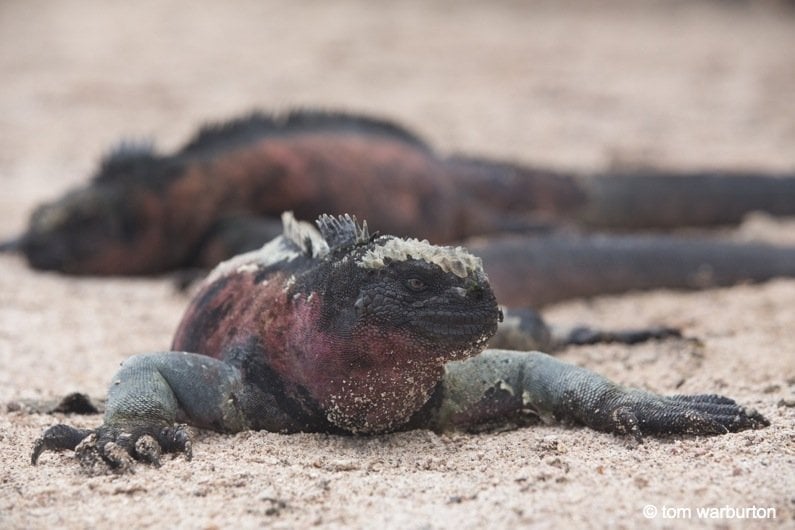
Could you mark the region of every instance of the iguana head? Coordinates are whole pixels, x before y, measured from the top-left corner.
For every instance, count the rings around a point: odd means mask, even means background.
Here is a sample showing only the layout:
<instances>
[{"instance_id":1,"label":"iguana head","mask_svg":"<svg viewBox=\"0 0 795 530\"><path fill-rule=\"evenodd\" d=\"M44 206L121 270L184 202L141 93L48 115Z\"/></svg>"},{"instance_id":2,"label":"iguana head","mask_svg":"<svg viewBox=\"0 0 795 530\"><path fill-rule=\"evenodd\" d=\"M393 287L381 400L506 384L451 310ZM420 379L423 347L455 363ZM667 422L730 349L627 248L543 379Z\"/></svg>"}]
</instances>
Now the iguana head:
<instances>
[{"instance_id":1,"label":"iguana head","mask_svg":"<svg viewBox=\"0 0 795 530\"><path fill-rule=\"evenodd\" d=\"M291 226L291 218L286 218L286 234L316 259L316 265L303 274L297 273L287 282L285 296L290 305L291 335L300 353L287 350L281 366L286 376L308 388L328 413L329 420L341 427L356 432L373 432L391 429L405 422L428 398L448 362L478 354L496 331L501 314L479 259L460 247L439 247L426 242L383 235L369 235L366 224L358 226L354 218L322 216L318 221L319 233ZM274 328L263 332L266 336L275 331L283 341L285 335Z\"/></svg>"},{"instance_id":2,"label":"iguana head","mask_svg":"<svg viewBox=\"0 0 795 530\"><path fill-rule=\"evenodd\" d=\"M431 354L444 356L445 362L466 357L480 351L488 338L495 332L497 321L501 317L480 260L462 248L434 246L425 241L380 235L349 255L362 282L354 306L359 322L381 328L404 330L419 345Z\"/></svg>"},{"instance_id":3,"label":"iguana head","mask_svg":"<svg viewBox=\"0 0 795 530\"><path fill-rule=\"evenodd\" d=\"M287 236L315 259L318 264L308 273L298 275L288 283L294 298L315 294L323 299L321 321L329 331L348 334L368 331L375 336L390 337L399 336L412 351L422 358L443 358L445 362L466 357L483 346L488 338L495 333L498 320L501 316L480 259L461 247L437 246L425 241L369 233L366 223L358 225L355 218L347 215L336 217L325 215L318 218L319 233L307 230L303 223L296 223L288 213L284 219Z\"/></svg>"},{"instance_id":4,"label":"iguana head","mask_svg":"<svg viewBox=\"0 0 795 530\"><path fill-rule=\"evenodd\" d=\"M115 198L115 190L90 187L72 191L56 201L38 206L31 215L27 231L21 242L21 248L32 266L40 269L73 272L103 273L104 263L109 261L108 251L117 248L124 239L125 226L123 213L118 207L123 202Z\"/></svg>"},{"instance_id":5,"label":"iguana head","mask_svg":"<svg viewBox=\"0 0 795 530\"><path fill-rule=\"evenodd\" d=\"M146 274L180 266L185 245L193 245L191 226L169 226L174 213L167 210L167 202L164 198L179 169L176 162L156 154L150 145L136 145L124 143L105 156L90 184L71 190L56 200L40 205L31 215L26 233L20 238L19 247L33 267L76 274ZM185 200L191 207L196 208L193 201Z\"/></svg>"}]
</instances>

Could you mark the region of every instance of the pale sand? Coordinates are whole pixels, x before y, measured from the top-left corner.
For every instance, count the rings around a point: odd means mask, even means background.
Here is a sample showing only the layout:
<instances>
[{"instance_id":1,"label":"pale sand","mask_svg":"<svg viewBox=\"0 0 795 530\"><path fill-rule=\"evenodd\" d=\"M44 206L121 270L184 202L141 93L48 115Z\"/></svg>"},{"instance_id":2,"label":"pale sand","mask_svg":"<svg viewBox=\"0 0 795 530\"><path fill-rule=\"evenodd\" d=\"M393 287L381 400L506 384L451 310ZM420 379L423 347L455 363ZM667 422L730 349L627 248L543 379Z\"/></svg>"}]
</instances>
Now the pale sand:
<instances>
[{"instance_id":1,"label":"pale sand","mask_svg":"<svg viewBox=\"0 0 795 530\"><path fill-rule=\"evenodd\" d=\"M440 148L581 169L595 169L618 163L698 167L792 169L795 165L795 18L768 1L749 11L726 3L551 2L528 8L516 2L349 2L219 2L217 6L147 1L117 7L98 1L30 1L0 4L0 175L0 237L19 231L33 205L85 180L102 152L119 137L156 136L162 148L177 146L203 119L227 117L254 107L269 109L300 105L361 110L393 117L414 127ZM130 354L165 349L187 300L167 279L76 279L30 271L19 258L0 256L0 528L175 527L196 528L329 526L387 528L617 527L697 525L696 507L775 507L776 517L768 526L795 526L795 280L695 293L653 292L558 305L546 312L551 320L618 327L654 323L678 326L704 342L668 341L631 347L609 346L570 349L560 356L623 382L662 392L720 392L760 409L774 423L768 429L719 437L649 440L639 448L624 439L579 428L541 426L504 433L439 435L422 431L369 438L251 433L230 436L198 432L193 462L167 457L161 470L139 465L136 475L85 477L69 454L46 454L37 468L28 464L31 443L45 427L59 421L92 427L100 418L7 413L4 403L23 398L50 398L77 390L100 396L119 362ZM756 217L736 237L795 242L793 225ZM706 522L720 528L745 526L749 521L725 518ZM658 508L656 519L643 517L646 504Z\"/></svg>"}]
</instances>

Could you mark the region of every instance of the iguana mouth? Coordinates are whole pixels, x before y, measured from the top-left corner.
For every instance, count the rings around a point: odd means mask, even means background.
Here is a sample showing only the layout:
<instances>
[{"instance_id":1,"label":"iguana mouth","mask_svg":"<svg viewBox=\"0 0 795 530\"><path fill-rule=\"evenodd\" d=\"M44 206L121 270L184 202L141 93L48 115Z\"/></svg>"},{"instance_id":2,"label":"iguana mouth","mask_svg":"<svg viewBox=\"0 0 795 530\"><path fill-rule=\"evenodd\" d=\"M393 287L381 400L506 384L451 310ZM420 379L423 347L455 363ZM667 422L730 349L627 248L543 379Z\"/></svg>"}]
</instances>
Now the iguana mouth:
<instances>
[{"instance_id":1,"label":"iguana mouth","mask_svg":"<svg viewBox=\"0 0 795 530\"><path fill-rule=\"evenodd\" d=\"M435 336L441 337L456 336L473 336L477 335L491 327L491 320L494 320L496 326L496 316L494 319L488 318L484 312L468 312L466 313L432 313L412 320L411 324Z\"/></svg>"},{"instance_id":2,"label":"iguana mouth","mask_svg":"<svg viewBox=\"0 0 795 530\"><path fill-rule=\"evenodd\" d=\"M409 319L407 325L413 332L428 340L448 343L452 345L477 343L487 339L496 333L497 325L502 314L492 298L493 304L484 304L478 307L464 309L420 312Z\"/></svg>"}]
</instances>

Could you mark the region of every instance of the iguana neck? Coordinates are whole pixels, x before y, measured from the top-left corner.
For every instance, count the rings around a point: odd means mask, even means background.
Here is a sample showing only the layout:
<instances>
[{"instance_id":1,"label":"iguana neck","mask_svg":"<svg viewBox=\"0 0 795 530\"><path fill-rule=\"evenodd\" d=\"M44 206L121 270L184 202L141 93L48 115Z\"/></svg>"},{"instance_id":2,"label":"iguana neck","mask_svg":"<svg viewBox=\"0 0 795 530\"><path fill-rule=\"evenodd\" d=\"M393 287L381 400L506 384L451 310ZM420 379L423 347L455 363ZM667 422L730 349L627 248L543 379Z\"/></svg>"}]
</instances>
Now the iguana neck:
<instances>
[{"instance_id":1,"label":"iguana neck","mask_svg":"<svg viewBox=\"0 0 795 530\"><path fill-rule=\"evenodd\" d=\"M281 348L266 348L269 365L291 382L305 389L327 415L330 422L346 430L356 433L369 433L389 431L404 423L427 401L441 377L446 356L422 355L401 330L387 331L372 326L355 328L350 330L322 329L320 296L299 294L291 297L289 311L280 311L282 318L271 311L266 336L281 341Z\"/></svg>"}]
</instances>

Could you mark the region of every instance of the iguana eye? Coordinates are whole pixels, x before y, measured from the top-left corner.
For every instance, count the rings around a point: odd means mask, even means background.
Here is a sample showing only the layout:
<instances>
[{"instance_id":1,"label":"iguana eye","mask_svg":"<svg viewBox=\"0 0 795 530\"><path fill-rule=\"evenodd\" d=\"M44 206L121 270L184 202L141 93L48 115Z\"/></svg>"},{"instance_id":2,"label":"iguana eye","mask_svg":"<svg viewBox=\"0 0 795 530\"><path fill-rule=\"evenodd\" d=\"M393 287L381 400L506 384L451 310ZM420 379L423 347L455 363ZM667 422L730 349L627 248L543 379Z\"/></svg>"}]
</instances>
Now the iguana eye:
<instances>
[{"instance_id":1,"label":"iguana eye","mask_svg":"<svg viewBox=\"0 0 795 530\"><path fill-rule=\"evenodd\" d=\"M411 290L415 292L420 292L426 289L427 285L424 281L415 277L411 277L413 278L409 278L405 281L405 285Z\"/></svg>"}]
</instances>

